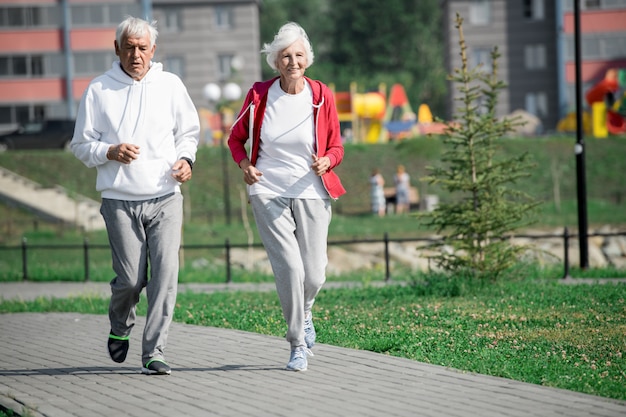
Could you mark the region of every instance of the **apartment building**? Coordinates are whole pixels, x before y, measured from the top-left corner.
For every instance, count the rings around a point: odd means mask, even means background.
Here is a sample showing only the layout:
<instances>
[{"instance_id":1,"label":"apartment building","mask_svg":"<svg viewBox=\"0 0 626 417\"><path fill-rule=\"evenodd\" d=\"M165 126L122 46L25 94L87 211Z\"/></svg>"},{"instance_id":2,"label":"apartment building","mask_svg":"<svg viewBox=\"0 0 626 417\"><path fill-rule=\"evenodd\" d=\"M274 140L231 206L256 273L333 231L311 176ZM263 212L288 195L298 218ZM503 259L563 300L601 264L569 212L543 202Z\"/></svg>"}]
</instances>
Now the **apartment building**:
<instances>
[{"instance_id":1,"label":"apartment building","mask_svg":"<svg viewBox=\"0 0 626 417\"><path fill-rule=\"evenodd\" d=\"M86 0L0 0L0 131L10 129L26 121L56 118L73 118L80 98L91 79L107 70L115 59L113 44L117 24L127 15L140 16L156 20L159 31L155 60L163 63L166 69L181 76L197 108L208 105L201 90L208 83L222 84L228 81L236 82L244 89L261 76L259 29L259 0L169 0L110 0L106 1Z\"/></svg>"},{"instance_id":2,"label":"apartment building","mask_svg":"<svg viewBox=\"0 0 626 417\"><path fill-rule=\"evenodd\" d=\"M574 1L580 1L581 73L583 94L594 84L603 79L607 70L611 68L626 68L626 0L447 0L445 4L444 21L448 71L460 67L459 35L455 25L456 13L460 14L463 19L463 28L470 66L481 64L484 71L491 71L490 52L496 45L501 56L498 62L499 78L509 86L499 97L498 115L503 116L522 108L541 119L544 131L554 131L559 120L569 112L575 111L576 100L575 85ZM449 109L454 110L456 91L451 85L449 99Z\"/></svg>"}]
</instances>

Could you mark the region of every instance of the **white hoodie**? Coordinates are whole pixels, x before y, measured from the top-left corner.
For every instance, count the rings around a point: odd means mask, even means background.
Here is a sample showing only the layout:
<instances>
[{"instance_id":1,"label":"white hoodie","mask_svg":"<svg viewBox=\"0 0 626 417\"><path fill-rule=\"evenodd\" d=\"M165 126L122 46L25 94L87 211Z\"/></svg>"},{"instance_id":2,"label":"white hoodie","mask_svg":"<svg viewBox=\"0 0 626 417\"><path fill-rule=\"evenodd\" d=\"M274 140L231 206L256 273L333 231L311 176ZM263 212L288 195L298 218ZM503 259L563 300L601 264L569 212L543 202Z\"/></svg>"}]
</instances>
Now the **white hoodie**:
<instances>
[{"instance_id":1,"label":"white hoodie","mask_svg":"<svg viewBox=\"0 0 626 417\"><path fill-rule=\"evenodd\" d=\"M96 188L104 198L133 201L145 200L160 197L173 192L180 192L179 183L171 177L171 168L176 161L185 157L195 161L200 128L198 114L183 83L176 75L163 71L161 63L152 63L149 71L140 81L136 81L123 71L119 62L114 62L111 69L91 82L83 95L78 111L74 134L70 147L75 156L87 166L98 168ZM109 147L121 143L130 143L140 146L138 158L127 165L106 158Z\"/></svg>"}]
</instances>

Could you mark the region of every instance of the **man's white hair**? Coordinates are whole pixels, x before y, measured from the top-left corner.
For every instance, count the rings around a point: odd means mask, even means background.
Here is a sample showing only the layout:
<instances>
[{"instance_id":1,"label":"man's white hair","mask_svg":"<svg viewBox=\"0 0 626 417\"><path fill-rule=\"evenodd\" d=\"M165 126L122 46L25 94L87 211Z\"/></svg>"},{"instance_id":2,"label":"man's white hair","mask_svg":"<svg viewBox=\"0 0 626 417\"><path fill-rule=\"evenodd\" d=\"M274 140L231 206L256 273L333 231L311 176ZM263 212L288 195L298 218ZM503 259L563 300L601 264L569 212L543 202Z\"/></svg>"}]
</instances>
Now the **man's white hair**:
<instances>
[{"instance_id":1,"label":"man's white hair","mask_svg":"<svg viewBox=\"0 0 626 417\"><path fill-rule=\"evenodd\" d=\"M116 32L116 38L117 44L121 46L122 40L129 38L138 38L142 37L148 32L150 39L150 47L155 45L158 34L156 26L156 21L149 22L145 20L131 16L127 16L118 26Z\"/></svg>"}]
</instances>

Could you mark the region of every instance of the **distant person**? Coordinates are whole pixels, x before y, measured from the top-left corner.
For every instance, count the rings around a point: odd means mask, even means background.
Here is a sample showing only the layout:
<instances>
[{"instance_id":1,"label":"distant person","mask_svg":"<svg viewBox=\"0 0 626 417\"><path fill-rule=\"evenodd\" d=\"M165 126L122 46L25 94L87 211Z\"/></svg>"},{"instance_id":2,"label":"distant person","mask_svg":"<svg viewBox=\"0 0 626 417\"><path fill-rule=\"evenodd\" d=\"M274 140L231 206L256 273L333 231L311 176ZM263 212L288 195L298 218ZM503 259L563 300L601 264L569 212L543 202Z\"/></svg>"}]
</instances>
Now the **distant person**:
<instances>
[{"instance_id":1,"label":"distant person","mask_svg":"<svg viewBox=\"0 0 626 417\"><path fill-rule=\"evenodd\" d=\"M312 308L316 297L326 280L328 228L331 220L331 201L344 194L345 190L333 169L342 162L344 151L333 92L322 82L305 77L305 70L313 63L314 55L306 32L297 24L291 22L282 26L271 42L263 47L267 62L279 75L267 81L255 83L248 92L239 116L233 126L228 142L234 160L241 168L259 233L268 254L275 278L276 286L287 328L286 339L290 345L291 353L286 369L293 371L305 371L308 366L307 355L311 355L316 336L312 318ZM250 154L244 147L250 141Z\"/></svg>"},{"instance_id":2,"label":"distant person","mask_svg":"<svg viewBox=\"0 0 626 417\"><path fill-rule=\"evenodd\" d=\"M372 212L380 217L384 217L386 210L386 200L384 192L384 186L385 182L382 175L378 169L374 169L370 177L371 195L371 202Z\"/></svg>"},{"instance_id":3,"label":"distant person","mask_svg":"<svg viewBox=\"0 0 626 417\"><path fill-rule=\"evenodd\" d=\"M124 362L129 348L129 339L136 320L136 308L142 289L146 287L148 307L142 342L142 372L148 374L171 374L171 369L165 360L164 351L176 301L183 211L183 200L179 184L190 180L198 144L200 128L198 114L182 82L176 75L163 71L162 63L152 62L156 46L157 30L154 24L130 16L118 26L114 43L115 53L119 58L106 73L94 79L86 89L79 106L74 135L70 147L75 156L87 166L97 168L96 188L102 195L101 212L105 221L112 253L112 265L116 276L111 282L111 297L109 307L110 330L108 338L108 349L113 362Z\"/></svg>"},{"instance_id":4,"label":"distant person","mask_svg":"<svg viewBox=\"0 0 626 417\"><path fill-rule=\"evenodd\" d=\"M396 194L396 214L405 213L409 211L410 205L410 176L406 171L404 165L398 165L396 173L394 175L394 182Z\"/></svg>"}]
</instances>

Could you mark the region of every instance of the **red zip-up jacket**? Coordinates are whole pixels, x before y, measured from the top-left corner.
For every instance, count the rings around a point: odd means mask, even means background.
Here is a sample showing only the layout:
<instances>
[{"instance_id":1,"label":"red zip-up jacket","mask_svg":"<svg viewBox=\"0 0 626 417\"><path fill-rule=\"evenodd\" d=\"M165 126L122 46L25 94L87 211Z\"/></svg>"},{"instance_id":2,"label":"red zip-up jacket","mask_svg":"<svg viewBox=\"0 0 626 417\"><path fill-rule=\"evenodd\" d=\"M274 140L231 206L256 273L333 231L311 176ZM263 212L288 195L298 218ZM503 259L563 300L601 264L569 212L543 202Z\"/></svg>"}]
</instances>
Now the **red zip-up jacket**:
<instances>
[{"instance_id":1,"label":"red zip-up jacket","mask_svg":"<svg viewBox=\"0 0 626 417\"><path fill-rule=\"evenodd\" d=\"M330 197L336 199L346 192L333 168L340 164L344 155L344 151L340 131L340 127L332 91L322 82L304 77L311 87L313 94L313 106L315 130L315 150L318 157L327 156L330 161L330 166L326 173L321 176L323 184ZM260 135L269 89L278 76L268 81L256 82L248 92L241 110L231 129L228 144L234 161L238 164L244 159L248 157L253 165L256 165L261 141ZM250 156L248 156L245 145L249 138L253 138L250 150Z\"/></svg>"}]
</instances>

